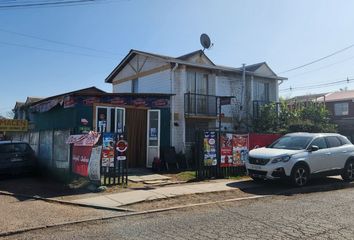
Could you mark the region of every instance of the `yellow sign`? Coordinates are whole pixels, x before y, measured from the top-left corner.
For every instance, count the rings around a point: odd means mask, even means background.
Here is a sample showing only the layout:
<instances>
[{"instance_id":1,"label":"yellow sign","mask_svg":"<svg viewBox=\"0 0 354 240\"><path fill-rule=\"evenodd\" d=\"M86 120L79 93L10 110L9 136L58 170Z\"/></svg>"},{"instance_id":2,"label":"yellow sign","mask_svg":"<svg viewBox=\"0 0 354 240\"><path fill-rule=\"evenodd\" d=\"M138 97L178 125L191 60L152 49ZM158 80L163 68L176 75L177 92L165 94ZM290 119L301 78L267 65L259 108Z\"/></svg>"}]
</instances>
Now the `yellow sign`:
<instances>
[{"instance_id":1,"label":"yellow sign","mask_svg":"<svg viewBox=\"0 0 354 240\"><path fill-rule=\"evenodd\" d=\"M0 132L4 132L17 131L25 132L28 131L28 121L26 120L8 119L0 119Z\"/></svg>"}]
</instances>

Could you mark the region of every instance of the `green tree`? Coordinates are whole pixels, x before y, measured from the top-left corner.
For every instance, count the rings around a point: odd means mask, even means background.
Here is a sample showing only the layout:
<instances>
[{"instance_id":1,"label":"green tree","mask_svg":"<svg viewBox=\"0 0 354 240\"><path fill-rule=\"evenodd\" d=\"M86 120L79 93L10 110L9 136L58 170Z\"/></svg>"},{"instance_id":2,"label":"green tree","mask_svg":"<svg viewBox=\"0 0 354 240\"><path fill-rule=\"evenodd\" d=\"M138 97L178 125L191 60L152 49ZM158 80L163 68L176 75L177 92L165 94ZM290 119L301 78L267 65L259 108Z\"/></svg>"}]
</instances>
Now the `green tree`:
<instances>
[{"instance_id":1,"label":"green tree","mask_svg":"<svg viewBox=\"0 0 354 240\"><path fill-rule=\"evenodd\" d=\"M283 133L303 131L304 132L336 132L336 125L330 122L330 115L328 111L323 104L317 104L315 103L300 107L294 108L289 107L286 101L282 100L281 99L280 103L270 103L260 107L258 115L253 120L252 124L254 132L271 133Z\"/></svg>"}]
</instances>

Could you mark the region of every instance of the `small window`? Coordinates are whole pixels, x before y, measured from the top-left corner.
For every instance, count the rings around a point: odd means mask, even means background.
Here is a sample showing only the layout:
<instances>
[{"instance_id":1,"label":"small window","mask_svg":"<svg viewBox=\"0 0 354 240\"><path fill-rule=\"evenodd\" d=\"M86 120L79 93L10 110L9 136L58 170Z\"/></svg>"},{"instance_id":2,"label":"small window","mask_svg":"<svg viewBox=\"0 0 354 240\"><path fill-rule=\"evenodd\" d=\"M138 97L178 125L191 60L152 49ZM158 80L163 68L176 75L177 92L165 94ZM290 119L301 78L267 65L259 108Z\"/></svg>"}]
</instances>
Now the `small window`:
<instances>
[{"instance_id":1,"label":"small window","mask_svg":"<svg viewBox=\"0 0 354 240\"><path fill-rule=\"evenodd\" d=\"M132 82L132 93L138 93L138 87L139 83L138 85L138 79L133 79Z\"/></svg>"},{"instance_id":2,"label":"small window","mask_svg":"<svg viewBox=\"0 0 354 240\"><path fill-rule=\"evenodd\" d=\"M335 116L344 116L349 114L348 105L348 103L346 102L344 103L335 103L334 106L334 110Z\"/></svg>"},{"instance_id":3,"label":"small window","mask_svg":"<svg viewBox=\"0 0 354 240\"><path fill-rule=\"evenodd\" d=\"M342 144L343 145L347 144L351 144L351 143L347 138L343 136L342 136L337 137L339 138Z\"/></svg>"},{"instance_id":4,"label":"small window","mask_svg":"<svg viewBox=\"0 0 354 240\"><path fill-rule=\"evenodd\" d=\"M312 145L318 146L320 148L318 149L323 149L327 148L327 145L325 139L322 137L318 138L317 138L314 140L313 141L311 144Z\"/></svg>"},{"instance_id":5,"label":"small window","mask_svg":"<svg viewBox=\"0 0 354 240\"><path fill-rule=\"evenodd\" d=\"M341 146L342 144L340 140L335 136L328 136L330 137L326 137L327 142L330 148L335 147Z\"/></svg>"}]
</instances>

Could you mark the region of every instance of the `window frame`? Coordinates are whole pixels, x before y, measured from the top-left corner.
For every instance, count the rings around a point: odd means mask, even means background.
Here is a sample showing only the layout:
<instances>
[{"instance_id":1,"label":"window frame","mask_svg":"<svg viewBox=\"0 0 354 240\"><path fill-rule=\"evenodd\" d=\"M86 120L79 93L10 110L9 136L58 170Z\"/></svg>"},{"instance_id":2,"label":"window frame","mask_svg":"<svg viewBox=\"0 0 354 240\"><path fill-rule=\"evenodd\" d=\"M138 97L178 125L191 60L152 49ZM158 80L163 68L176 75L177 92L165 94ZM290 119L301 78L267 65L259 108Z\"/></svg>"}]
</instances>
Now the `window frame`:
<instances>
[{"instance_id":1,"label":"window frame","mask_svg":"<svg viewBox=\"0 0 354 240\"><path fill-rule=\"evenodd\" d=\"M347 102L336 102L338 103L334 103L334 116L348 116L349 114L349 103ZM340 105L340 109L336 109L338 108L337 107L339 108ZM344 106L346 107L343 107Z\"/></svg>"}]
</instances>

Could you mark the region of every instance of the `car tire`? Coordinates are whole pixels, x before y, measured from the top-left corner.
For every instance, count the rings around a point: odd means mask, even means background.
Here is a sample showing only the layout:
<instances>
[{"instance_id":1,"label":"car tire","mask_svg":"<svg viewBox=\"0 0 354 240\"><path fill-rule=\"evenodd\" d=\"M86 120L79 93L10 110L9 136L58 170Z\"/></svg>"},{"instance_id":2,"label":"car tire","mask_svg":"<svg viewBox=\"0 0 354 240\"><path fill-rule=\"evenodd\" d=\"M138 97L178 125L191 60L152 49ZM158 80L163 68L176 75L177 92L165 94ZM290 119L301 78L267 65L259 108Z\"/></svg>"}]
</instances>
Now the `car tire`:
<instances>
[{"instance_id":1,"label":"car tire","mask_svg":"<svg viewBox=\"0 0 354 240\"><path fill-rule=\"evenodd\" d=\"M308 182L309 178L309 172L308 168L304 165L302 164L298 164L293 167L291 175L291 182L293 186L297 187L301 187L305 186Z\"/></svg>"},{"instance_id":2,"label":"car tire","mask_svg":"<svg viewBox=\"0 0 354 240\"><path fill-rule=\"evenodd\" d=\"M354 180L354 160L349 160L345 165L344 170L343 168L343 172L341 176L344 181L350 182Z\"/></svg>"}]
</instances>

